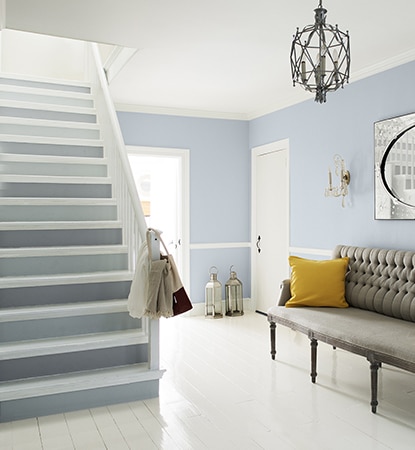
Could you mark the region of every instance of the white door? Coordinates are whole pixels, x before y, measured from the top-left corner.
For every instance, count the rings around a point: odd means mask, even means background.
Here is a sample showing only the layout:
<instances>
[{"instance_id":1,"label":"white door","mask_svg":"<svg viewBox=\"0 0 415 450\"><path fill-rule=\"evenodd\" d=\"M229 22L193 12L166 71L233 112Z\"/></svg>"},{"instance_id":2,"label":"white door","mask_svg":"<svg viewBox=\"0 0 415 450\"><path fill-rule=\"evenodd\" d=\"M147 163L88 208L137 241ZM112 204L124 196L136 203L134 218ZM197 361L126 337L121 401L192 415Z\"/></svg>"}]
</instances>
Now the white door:
<instances>
[{"instance_id":1,"label":"white door","mask_svg":"<svg viewBox=\"0 0 415 450\"><path fill-rule=\"evenodd\" d=\"M279 295L281 281L288 277L289 271L288 259L289 249L289 187L288 154L288 140L281 141L254 148L252 155L252 281L253 300L257 311L265 313L269 307L275 305Z\"/></svg>"},{"instance_id":2,"label":"white door","mask_svg":"<svg viewBox=\"0 0 415 450\"><path fill-rule=\"evenodd\" d=\"M184 285L189 287L189 233L188 229L189 205L189 189L188 184L189 176L188 151L179 149L136 147L127 146L128 156L140 199L146 218L147 226L162 230L162 237L167 246L169 251L174 257Z\"/></svg>"}]
</instances>

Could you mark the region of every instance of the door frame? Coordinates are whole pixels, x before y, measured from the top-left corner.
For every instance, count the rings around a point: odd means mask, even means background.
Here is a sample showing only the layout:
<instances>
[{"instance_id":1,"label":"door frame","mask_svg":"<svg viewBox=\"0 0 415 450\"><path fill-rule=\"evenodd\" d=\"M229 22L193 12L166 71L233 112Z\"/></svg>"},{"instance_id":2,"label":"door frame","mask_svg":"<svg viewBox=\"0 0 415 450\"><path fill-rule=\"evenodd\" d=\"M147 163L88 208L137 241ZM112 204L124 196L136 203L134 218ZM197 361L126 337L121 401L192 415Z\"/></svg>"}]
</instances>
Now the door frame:
<instances>
[{"instance_id":1,"label":"door frame","mask_svg":"<svg viewBox=\"0 0 415 450\"><path fill-rule=\"evenodd\" d=\"M180 175L180 188L181 194L178 200L180 204L182 214L179 218L179 222L181 226L181 238L182 266L181 277L184 286L188 289L190 285L190 153L189 149L157 147L126 145L127 154L132 154L148 156L171 157L179 159Z\"/></svg>"},{"instance_id":2,"label":"door frame","mask_svg":"<svg viewBox=\"0 0 415 450\"><path fill-rule=\"evenodd\" d=\"M251 295L253 302L254 310L257 311L257 301L256 296L257 288L256 271L257 267L256 250L257 233L256 226L256 218L257 206L256 202L257 186L257 157L261 155L278 151L286 151L287 159L287 175L286 179L287 205L286 213L287 225L287 249L289 252L290 238L290 189L289 146L289 139L287 138L252 148L251 157ZM276 292L276 299L278 295Z\"/></svg>"}]
</instances>

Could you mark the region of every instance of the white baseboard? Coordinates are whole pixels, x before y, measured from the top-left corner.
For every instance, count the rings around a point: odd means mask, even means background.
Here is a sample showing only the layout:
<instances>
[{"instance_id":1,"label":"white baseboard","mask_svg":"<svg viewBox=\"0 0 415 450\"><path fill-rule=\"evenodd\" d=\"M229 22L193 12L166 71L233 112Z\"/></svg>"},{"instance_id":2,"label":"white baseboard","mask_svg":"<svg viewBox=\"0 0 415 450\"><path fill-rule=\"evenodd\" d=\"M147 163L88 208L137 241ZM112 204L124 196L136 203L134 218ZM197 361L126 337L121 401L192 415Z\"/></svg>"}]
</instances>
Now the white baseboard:
<instances>
[{"instance_id":1,"label":"white baseboard","mask_svg":"<svg viewBox=\"0 0 415 450\"><path fill-rule=\"evenodd\" d=\"M197 303L193 303L193 309L186 313L184 314L191 316L204 316L205 312L205 304L204 302L201 302ZM253 301L249 298L244 298L243 303L244 307L244 311L254 311ZM225 310L225 301L222 302L222 308L224 312Z\"/></svg>"}]
</instances>

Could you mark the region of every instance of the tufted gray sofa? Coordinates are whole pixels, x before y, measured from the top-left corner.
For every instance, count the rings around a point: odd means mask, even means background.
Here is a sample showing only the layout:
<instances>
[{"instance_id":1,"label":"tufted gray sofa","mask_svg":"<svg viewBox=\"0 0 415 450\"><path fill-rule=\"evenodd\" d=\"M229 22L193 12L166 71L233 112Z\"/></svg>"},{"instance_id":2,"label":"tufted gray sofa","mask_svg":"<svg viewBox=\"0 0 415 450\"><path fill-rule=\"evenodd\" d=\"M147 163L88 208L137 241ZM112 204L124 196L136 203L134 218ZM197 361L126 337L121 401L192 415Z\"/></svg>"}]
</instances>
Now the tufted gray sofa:
<instances>
[{"instance_id":1,"label":"tufted gray sofa","mask_svg":"<svg viewBox=\"0 0 415 450\"><path fill-rule=\"evenodd\" d=\"M275 360L276 350L276 324L280 324L308 335L311 347L311 381L315 383L317 374L317 345L319 341L366 357L370 364L371 384L371 411L375 413L378 405L377 394L377 386L378 370L383 362L415 373L415 251L392 250L338 245L333 252L333 258L350 257L349 268L345 282L346 299L350 308L334 308L308 307L286 308L285 304L291 296L288 279L283 281L280 297L277 305L270 308L267 313L270 325L271 345L271 357Z\"/></svg>"}]
</instances>

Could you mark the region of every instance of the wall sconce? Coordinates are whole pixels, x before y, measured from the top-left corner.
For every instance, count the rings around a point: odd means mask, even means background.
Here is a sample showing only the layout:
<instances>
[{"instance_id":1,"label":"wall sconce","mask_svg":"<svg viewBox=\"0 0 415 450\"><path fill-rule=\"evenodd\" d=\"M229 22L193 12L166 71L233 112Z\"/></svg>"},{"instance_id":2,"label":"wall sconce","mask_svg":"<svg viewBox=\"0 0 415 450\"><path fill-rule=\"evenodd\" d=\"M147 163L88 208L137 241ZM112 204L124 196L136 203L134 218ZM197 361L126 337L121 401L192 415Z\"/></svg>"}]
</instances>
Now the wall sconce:
<instances>
[{"instance_id":1,"label":"wall sconce","mask_svg":"<svg viewBox=\"0 0 415 450\"><path fill-rule=\"evenodd\" d=\"M342 196L342 207L345 207L344 200L345 196L347 196L348 192L348 186L350 183L350 171L346 170L344 161L339 154L334 155L335 173L340 179L340 185L333 188L332 179L332 173L330 167L328 172L329 182L329 186L325 190L325 197L337 197Z\"/></svg>"}]
</instances>

